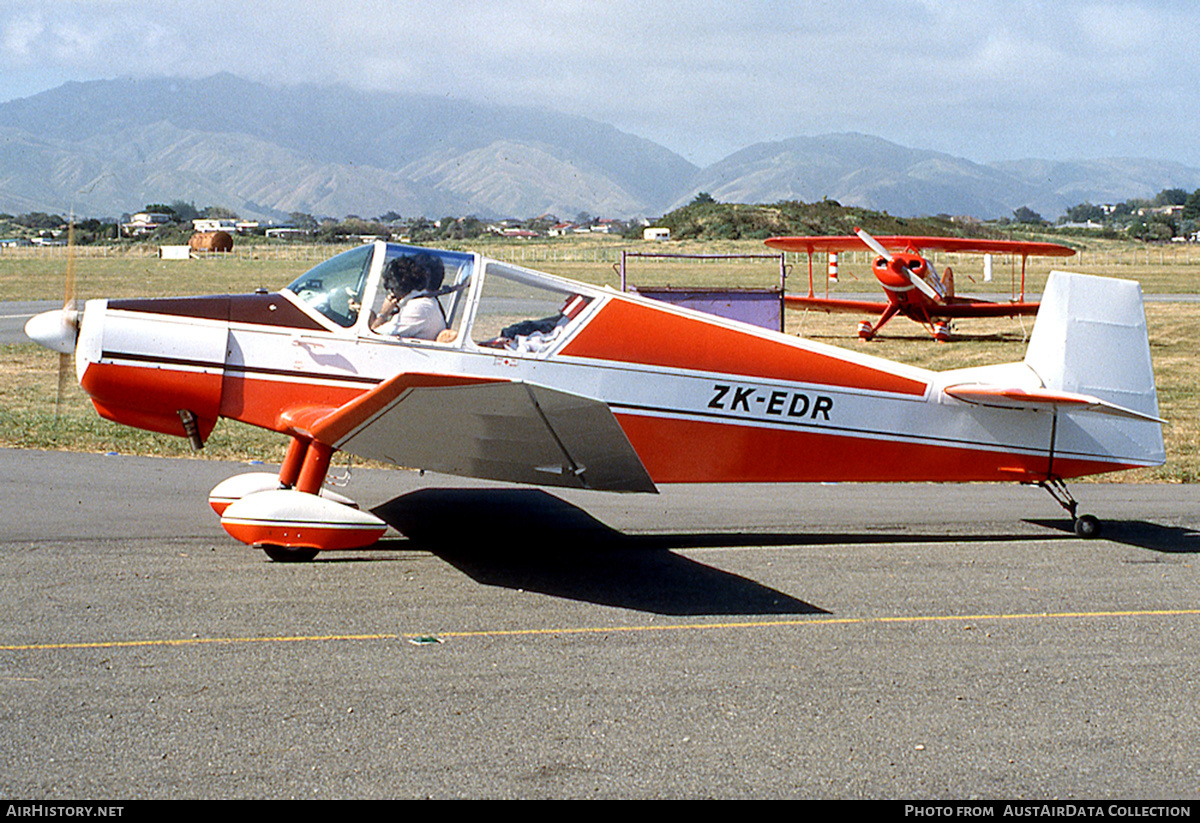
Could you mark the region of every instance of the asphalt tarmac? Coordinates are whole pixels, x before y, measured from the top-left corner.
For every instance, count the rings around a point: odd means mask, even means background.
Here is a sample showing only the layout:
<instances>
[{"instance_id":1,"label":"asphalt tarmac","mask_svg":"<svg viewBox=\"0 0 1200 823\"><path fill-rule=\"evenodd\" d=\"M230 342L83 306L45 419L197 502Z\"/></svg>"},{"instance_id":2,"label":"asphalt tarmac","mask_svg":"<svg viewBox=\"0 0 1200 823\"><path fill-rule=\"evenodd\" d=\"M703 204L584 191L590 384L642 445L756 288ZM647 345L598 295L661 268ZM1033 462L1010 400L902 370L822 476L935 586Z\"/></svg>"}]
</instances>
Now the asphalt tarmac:
<instances>
[{"instance_id":1,"label":"asphalt tarmac","mask_svg":"<svg viewBox=\"0 0 1200 823\"><path fill-rule=\"evenodd\" d=\"M0 302L0 344L16 344L33 342L24 334L24 326L27 321L39 313L62 307L62 301L25 301L23 302Z\"/></svg>"},{"instance_id":2,"label":"asphalt tarmac","mask_svg":"<svg viewBox=\"0 0 1200 823\"><path fill-rule=\"evenodd\" d=\"M807 798L1030 799L1196 798L1200 793L1195 741L1200 722L1199 486L1077 485L1085 509L1105 519L1106 537L1086 542L1071 535L1062 511L1040 489L1014 486L848 485L665 488L657 497L540 491L396 471L355 471L344 492L404 529L373 550L321 556L311 564L278 564L227 537L206 504L207 491L223 478L255 467L218 462L0 450L0 590L1 796L8 799L259 798Z\"/></svg>"}]
</instances>

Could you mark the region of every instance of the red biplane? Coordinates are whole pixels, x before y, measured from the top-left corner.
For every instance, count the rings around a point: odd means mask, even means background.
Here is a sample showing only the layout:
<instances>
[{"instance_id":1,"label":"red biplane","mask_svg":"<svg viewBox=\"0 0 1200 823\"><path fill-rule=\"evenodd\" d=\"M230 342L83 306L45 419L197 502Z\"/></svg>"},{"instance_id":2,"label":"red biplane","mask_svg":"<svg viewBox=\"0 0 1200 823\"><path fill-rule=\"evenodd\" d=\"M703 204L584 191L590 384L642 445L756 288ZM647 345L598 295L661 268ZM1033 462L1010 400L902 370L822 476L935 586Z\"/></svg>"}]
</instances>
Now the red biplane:
<instances>
[{"instance_id":1,"label":"red biplane","mask_svg":"<svg viewBox=\"0 0 1200 823\"><path fill-rule=\"evenodd\" d=\"M26 325L30 338L74 357L78 378L101 416L120 423L189 438L200 448L221 417L242 421L291 438L280 472L238 475L214 487L209 500L229 534L279 560L310 560L318 551L366 547L383 536L388 524L323 487L332 456L339 451L415 469L506 481L620 492L655 492L658 484L838 481L1014 481L1044 485L1074 517L1077 505L1062 483L1068 478L1162 463L1165 456L1140 289L1137 283L1054 272L1024 362L936 373L461 252L422 249L379 241L337 254L275 293L155 299L97 299L40 315ZM1076 516L1077 532L1095 534L1095 518Z\"/></svg>"},{"instance_id":2,"label":"red biplane","mask_svg":"<svg viewBox=\"0 0 1200 823\"><path fill-rule=\"evenodd\" d=\"M961 238L886 236L876 238L857 228L855 236L775 237L765 241L767 245L784 251L807 252L809 259L809 292L807 296L787 295L784 300L792 307L824 311L878 315L876 323L862 322L857 330L860 338L870 341L894 315L900 314L924 325L938 341L950 340L949 321L961 318L1029 316L1038 314L1039 303L1024 301L1025 265L1028 256L1067 257L1076 254L1073 249L1052 243ZM939 276L924 253L945 252L1016 255L1022 257L1020 296L1007 302L992 302L956 295L951 269ZM871 269L886 293L887 302L818 297L814 292L812 257L814 253L835 254L852 250L871 250L877 254Z\"/></svg>"}]
</instances>

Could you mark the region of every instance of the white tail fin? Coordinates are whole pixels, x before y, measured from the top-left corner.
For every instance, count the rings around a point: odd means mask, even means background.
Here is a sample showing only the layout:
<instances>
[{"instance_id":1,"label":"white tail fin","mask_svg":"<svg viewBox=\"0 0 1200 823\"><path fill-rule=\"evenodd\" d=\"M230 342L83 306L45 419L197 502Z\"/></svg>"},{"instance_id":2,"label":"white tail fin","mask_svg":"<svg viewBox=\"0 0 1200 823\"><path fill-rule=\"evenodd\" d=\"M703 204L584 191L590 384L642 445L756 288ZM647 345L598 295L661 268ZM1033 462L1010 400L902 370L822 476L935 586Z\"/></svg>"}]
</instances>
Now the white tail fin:
<instances>
[{"instance_id":1,"label":"white tail fin","mask_svg":"<svg viewBox=\"0 0 1200 823\"><path fill-rule=\"evenodd\" d=\"M1150 418L1158 418L1158 406L1140 285L1136 282L1055 271L1049 277L1024 361L1038 376L1046 389L1090 396ZM1126 457L1137 464L1156 465L1165 461L1161 427L1157 422L1128 420L1093 423L1080 417L1073 426L1059 427L1056 449L1081 455L1106 455Z\"/></svg>"},{"instance_id":2,"label":"white tail fin","mask_svg":"<svg viewBox=\"0 0 1200 823\"><path fill-rule=\"evenodd\" d=\"M1158 416L1157 399L1140 285L1136 282L1054 271L1050 275L1041 303L1024 362L1038 374L1047 389L1090 395L1152 417Z\"/></svg>"}]
</instances>

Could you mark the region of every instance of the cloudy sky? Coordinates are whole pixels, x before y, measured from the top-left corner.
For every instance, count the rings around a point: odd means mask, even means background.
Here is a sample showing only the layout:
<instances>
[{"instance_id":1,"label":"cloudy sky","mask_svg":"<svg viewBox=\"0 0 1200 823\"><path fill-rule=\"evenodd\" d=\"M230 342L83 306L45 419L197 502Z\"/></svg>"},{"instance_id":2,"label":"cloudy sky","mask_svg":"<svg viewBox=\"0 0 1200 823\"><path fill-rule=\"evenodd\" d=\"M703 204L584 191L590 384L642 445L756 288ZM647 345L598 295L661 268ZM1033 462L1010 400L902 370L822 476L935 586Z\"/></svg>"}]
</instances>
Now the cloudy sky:
<instances>
[{"instance_id":1,"label":"cloudy sky","mask_svg":"<svg viewBox=\"0 0 1200 823\"><path fill-rule=\"evenodd\" d=\"M29 96L71 81L153 76L205 77L221 71L270 84L320 83L420 92L489 102L544 107L586 116L660 143L702 166L755 142L855 130L913 147L939 150L978 161L1036 157L1063 159L1127 156L1173 160L1200 167L1200 16L1193 0L845 0L841 2L661 0L363 2L324 0L306 9L294 0L129 3L125 0L6 0L0 8L0 101Z\"/></svg>"}]
</instances>

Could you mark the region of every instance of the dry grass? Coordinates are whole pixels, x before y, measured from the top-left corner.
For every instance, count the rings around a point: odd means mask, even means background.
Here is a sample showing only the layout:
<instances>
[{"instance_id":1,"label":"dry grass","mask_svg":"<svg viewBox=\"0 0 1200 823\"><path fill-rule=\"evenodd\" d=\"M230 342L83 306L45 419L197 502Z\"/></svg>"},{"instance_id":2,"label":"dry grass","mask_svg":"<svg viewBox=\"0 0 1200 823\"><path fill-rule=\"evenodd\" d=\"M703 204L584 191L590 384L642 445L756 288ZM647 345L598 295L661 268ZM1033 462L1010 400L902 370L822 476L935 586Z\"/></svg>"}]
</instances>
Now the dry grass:
<instances>
[{"instance_id":1,"label":"dry grass","mask_svg":"<svg viewBox=\"0 0 1200 823\"><path fill-rule=\"evenodd\" d=\"M0 346L0 446L7 447L167 456L194 456L186 439L152 433L115 424L100 418L86 395L73 379L65 381L61 401L57 400L59 355L32 344ZM260 460L276 462L282 459L286 441L281 436L222 419L199 456L213 459Z\"/></svg>"},{"instance_id":2,"label":"dry grass","mask_svg":"<svg viewBox=\"0 0 1200 823\"><path fill-rule=\"evenodd\" d=\"M210 259L175 261L130 256L106 258L81 258L77 260L77 296L82 299L101 297L148 297L249 292L260 285L277 290L312 266L313 262L280 260ZM0 253L0 300L11 301L62 299L66 265L65 257L21 257Z\"/></svg>"}]
</instances>

